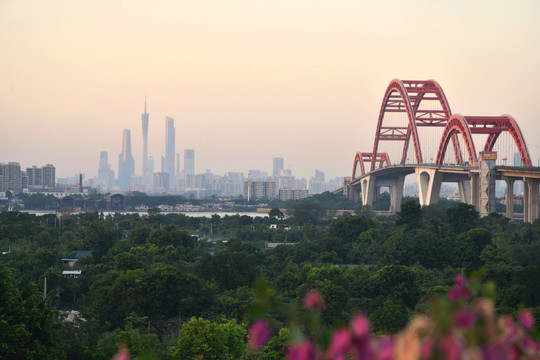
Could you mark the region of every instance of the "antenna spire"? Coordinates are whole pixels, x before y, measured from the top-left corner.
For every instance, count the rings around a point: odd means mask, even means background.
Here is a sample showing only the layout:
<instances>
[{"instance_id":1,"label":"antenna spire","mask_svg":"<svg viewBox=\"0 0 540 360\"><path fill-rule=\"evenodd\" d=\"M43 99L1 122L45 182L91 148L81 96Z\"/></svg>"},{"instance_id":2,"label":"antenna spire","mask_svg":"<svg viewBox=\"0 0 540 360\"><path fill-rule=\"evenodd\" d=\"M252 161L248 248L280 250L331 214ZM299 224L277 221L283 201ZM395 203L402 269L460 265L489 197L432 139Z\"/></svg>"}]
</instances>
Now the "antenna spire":
<instances>
[{"instance_id":1,"label":"antenna spire","mask_svg":"<svg viewBox=\"0 0 540 360\"><path fill-rule=\"evenodd\" d=\"M145 114L147 113L147 109L146 94L146 90L145 92Z\"/></svg>"}]
</instances>

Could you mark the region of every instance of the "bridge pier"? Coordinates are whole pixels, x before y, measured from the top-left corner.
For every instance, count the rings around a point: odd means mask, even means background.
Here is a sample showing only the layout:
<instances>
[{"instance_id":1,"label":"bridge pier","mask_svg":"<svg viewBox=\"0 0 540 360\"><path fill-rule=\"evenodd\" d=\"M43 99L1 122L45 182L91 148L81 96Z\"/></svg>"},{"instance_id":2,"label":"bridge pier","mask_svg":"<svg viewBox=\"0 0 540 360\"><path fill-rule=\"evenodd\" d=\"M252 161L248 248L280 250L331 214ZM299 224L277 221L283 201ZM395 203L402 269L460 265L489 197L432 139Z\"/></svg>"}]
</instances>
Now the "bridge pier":
<instances>
[{"instance_id":1,"label":"bridge pier","mask_svg":"<svg viewBox=\"0 0 540 360\"><path fill-rule=\"evenodd\" d=\"M479 212L481 217L488 216L490 213L495 212L496 199L495 196L495 160L488 160L480 159L479 166L479 182L480 194L479 198L480 202L480 208Z\"/></svg>"},{"instance_id":2,"label":"bridge pier","mask_svg":"<svg viewBox=\"0 0 540 360\"><path fill-rule=\"evenodd\" d=\"M462 181L458 181L458 185L461 201L462 202L468 204L472 204L471 193L471 180L460 180Z\"/></svg>"},{"instance_id":3,"label":"bridge pier","mask_svg":"<svg viewBox=\"0 0 540 360\"><path fill-rule=\"evenodd\" d=\"M474 206L477 211L481 210L480 209L480 199L479 201L480 195L479 178L479 174L474 173L470 173L470 185L471 195L470 204Z\"/></svg>"},{"instance_id":4,"label":"bridge pier","mask_svg":"<svg viewBox=\"0 0 540 360\"><path fill-rule=\"evenodd\" d=\"M403 194L403 189L405 176L399 176L392 178L381 179L373 175L367 175L361 178L361 187L362 203L365 207L367 205L371 207L373 206L373 202L377 200L380 194L381 187L389 187L390 205L389 212L395 213L400 210Z\"/></svg>"},{"instance_id":5,"label":"bridge pier","mask_svg":"<svg viewBox=\"0 0 540 360\"><path fill-rule=\"evenodd\" d=\"M372 207L373 206L373 202L375 195L375 183L376 177L372 175L368 175L363 177L362 176L361 183L362 205L364 206L368 206Z\"/></svg>"},{"instance_id":6,"label":"bridge pier","mask_svg":"<svg viewBox=\"0 0 540 360\"><path fill-rule=\"evenodd\" d=\"M419 200L420 206L425 206L437 203L439 199L440 190L442 182L442 175L437 169L431 168L426 168L416 167L415 170L417 181Z\"/></svg>"},{"instance_id":7,"label":"bridge pier","mask_svg":"<svg viewBox=\"0 0 540 360\"><path fill-rule=\"evenodd\" d=\"M524 191L523 195L524 215L524 222L533 223L539 216L539 194L538 179L524 178Z\"/></svg>"},{"instance_id":8,"label":"bridge pier","mask_svg":"<svg viewBox=\"0 0 540 360\"><path fill-rule=\"evenodd\" d=\"M513 220L513 214L514 196L513 189L515 180L511 178L505 177L504 178L504 179L506 186L505 205L506 203L506 217L510 219L511 220Z\"/></svg>"}]
</instances>

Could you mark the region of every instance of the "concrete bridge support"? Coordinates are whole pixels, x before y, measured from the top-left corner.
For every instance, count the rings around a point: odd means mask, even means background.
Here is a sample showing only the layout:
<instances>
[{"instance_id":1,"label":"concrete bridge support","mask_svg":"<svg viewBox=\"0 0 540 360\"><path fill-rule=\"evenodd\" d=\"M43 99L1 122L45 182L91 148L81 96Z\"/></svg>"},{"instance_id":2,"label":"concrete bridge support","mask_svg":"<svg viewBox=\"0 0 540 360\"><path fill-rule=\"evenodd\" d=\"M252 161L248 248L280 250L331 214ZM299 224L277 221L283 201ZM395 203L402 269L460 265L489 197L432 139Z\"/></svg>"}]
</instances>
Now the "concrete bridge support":
<instances>
[{"instance_id":1,"label":"concrete bridge support","mask_svg":"<svg viewBox=\"0 0 540 360\"><path fill-rule=\"evenodd\" d=\"M480 199L479 201L480 195L479 178L479 174L471 173L470 176L470 185L471 197L470 204L474 206L477 211L479 211L480 207Z\"/></svg>"},{"instance_id":2,"label":"concrete bridge support","mask_svg":"<svg viewBox=\"0 0 540 360\"><path fill-rule=\"evenodd\" d=\"M481 217L486 216L495 211L496 202L495 193L495 160L488 160L480 159L479 165L480 199L480 208L479 212Z\"/></svg>"},{"instance_id":3,"label":"concrete bridge support","mask_svg":"<svg viewBox=\"0 0 540 360\"><path fill-rule=\"evenodd\" d=\"M514 196L513 189L515 180L511 178L504 178L506 186L506 194L505 198L506 210L506 217L510 219L511 220L513 220L513 214Z\"/></svg>"},{"instance_id":4,"label":"concrete bridge support","mask_svg":"<svg viewBox=\"0 0 540 360\"><path fill-rule=\"evenodd\" d=\"M537 179L532 179L524 178L524 192L523 196L524 208L524 222L532 223L539 218L539 184Z\"/></svg>"},{"instance_id":5,"label":"concrete bridge support","mask_svg":"<svg viewBox=\"0 0 540 360\"><path fill-rule=\"evenodd\" d=\"M348 190L348 198L353 201L356 202L360 201L361 199L362 194L361 187L360 185L352 186L354 185L349 185Z\"/></svg>"},{"instance_id":6,"label":"concrete bridge support","mask_svg":"<svg viewBox=\"0 0 540 360\"><path fill-rule=\"evenodd\" d=\"M364 206L368 206L372 207L373 205L373 201L376 194L375 193L375 185L376 177L372 175L367 175L362 178L361 181L362 204Z\"/></svg>"},{"instance_id":7,"label":"concrete bridge support","mask_svg":"<svg viewBox=\"0 0 540 360\"><path fill-rule=\"evenodd\" d=\"M442 182L442 175L437 169L431 168L425 168L417 167L415 170L417 180L419 199L420 205L424 206L437 203L439 199L440 190Z\"/></svg>"},{"instance_id":8,"label":"concrete bridge support","mask_svg":"<svg viewBox=\"0 0 540 360\"><path fill-rule=\"evenodd\" d=\"M461 202L468 204L472 204L471 193L472 193L471 188L471 180L463 180L458 182L458 186L461 200Z\"/></svg>"},{"instance_id":9,"label":"concrete bridge support","mask_svg":"<svg viewBox=\"0 0 540 360\"><path fill-rule=\"evenodd\" d=\"M373 206L373 202L377 200L380 194L381 187L389 187L390 203L389 212L394 213L400 210L401 206L405 176L398 176L394 178L381 179L371 175L366 175L361 180L361 184L362 204L365 206Z\"/></svg>"}]
</instances>

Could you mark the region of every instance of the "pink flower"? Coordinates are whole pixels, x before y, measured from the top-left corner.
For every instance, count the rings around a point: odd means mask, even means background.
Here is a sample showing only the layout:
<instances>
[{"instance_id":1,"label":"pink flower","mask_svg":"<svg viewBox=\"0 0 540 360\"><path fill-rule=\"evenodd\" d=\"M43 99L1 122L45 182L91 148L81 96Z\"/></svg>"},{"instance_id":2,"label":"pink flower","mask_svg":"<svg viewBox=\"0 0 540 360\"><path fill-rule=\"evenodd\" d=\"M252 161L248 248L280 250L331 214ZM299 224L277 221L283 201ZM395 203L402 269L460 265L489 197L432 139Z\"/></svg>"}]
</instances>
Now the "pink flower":
<instances>
[{"instance_id":1,"label":"pink flower","mask_svg":"<svg viewBox=\"0 0 540 360\"><path fill-rule=\"evenodd\" d=\"M363 315L357 315L352 319L351 324L352 332L354 337L357 338L361 339L366 338L369 336L369 323L367 318Z\"/></svg>"},{"instance_id":2,"label":"pink flower","mask_svg":"<svg viewBox=\"0 0 540 360\"><path fill-rule=\"evenodd\" d=\"M423 360L428 360L432 358L433 352L434 344L432 340L426 340L426 341L422 343L420 353L421 354L420 358Z\"/></svg>"},{"instance_id":3,"label":"pink flower","mask_svg":"<svg viewBox=\"0 0 540 360\"><path fill-rule=\"evenodd\" d=\"M347 329L338 329L333 333L331 342L329 347L326 352L327 357L332 360L337 359L341 360L346 358L345 357L349 351L351 346L351 335Z\"/></svg>"},{"instance_id":4,"label":"pink flower","mask_svg":"<svg viewBox=\"0 0 540 360\"><path fill-rule=\"evenodd\" d=\"M117 353L115 355L112 360L130 360L130 355L128 349L122 346L122 347L119 348Z\"/></svg>"},{"instance_id":5,"label":"pink flower","mask_svg":"<svg viewBox=\"0 0 540 360\"><path fill-rule=\"evenodd\" d=\"M487 360L505 360L506 358L506 354L499 347L494 344L488 344L482 348L482 354L484 359ZM507 354L510 355L512 354Z\"/></svg>"},{"instance_id":6,"label":"pink flower","mask_svg":"<svg viewBox=\"0 0 540 360\"><path fill-rule=\"evenodd\" d=\"M459 274L455 276L454 279L455 284L459 286L465 286L469 283L468 282L467 278L460 274Z\"/></svg>"},{"instance_id":7,"label":"pink flower","mask_svg":"<svg viewBox=\"0 0 540 360\"><path fill-rule=\"evenodd\" d=\"M286 351L286 360L316 360L317 356L314 344L310 341L305 341L301 343L289 346Z\"/></svg>"},{"instance_id":8,"label":"pink flower","mask_svg":"<svg viewBox=\"0 0 540 360\"><path fill-rule=\"evenodd\" d=\"M448 298L453 301L460 300L465 300L469 299L472 295L470 291L466 286L468 284L468 280L462 275L456 275L454 278L455 285L452 289L447 295Z\"/></svg>"},{"instance_id":9,"label":"pink flower","mask_svg":"<svg viewBox=\"0 0 540 360\"><path fill-rule=\"evenodd\" d=\"M393 358L394 352L394 342L392 338L387 336L385 336L379 340L379 347L377 355L377 360L390 360Z\"/></svg>"},{"instance_id":10,"label":"pink flower","mask_svg":"<svg viewBox=\"0 0 540 360\"><path fill-rule=\"evenodd\" d=\"M271 336L271 331L267 323L263 320L257 320L250 326L249 331L249 344L252 349L257 349L263 346L267 343Z\"/></svg>"},{"instance_id":11,"label":"pink flower","mask_svg":"<svg viewBox=\"0 0 540 360\"><path fill-rule=\"evenodd\" d=\"M527 310L522 310L518 315L517 317L519 322L528 333L532 328L534 324L534 317L531 312L530 310L526 309Z\"/></svg>"},{"instance_id":12,"label":"pink flower","mask_svg":"<svg viewBox=\"0 0 540 360\"><path fill-rule=\"evenodd\" d=\"M439 345L447 360L456 360L460 358L461 352L459 345L453 336L449 335L447 335L440 340Z\"/></svg>"},{"instance_id":13,"label":"pink flower","mask_svg":"<svg viewBox=\"0 0 540 360\"><path fill-rule=\"evenodd\" d=\"M455 285L452 289L447 295L448 298L453 301L462 300L466 300L470 298L471 297L471 293L469 289L464 286L460 285Z\"/></svg>"},{"instance_id":14,"label":"pink flower","mask_svg":"<svg viewBox=\"0 0 540 360\"><path fill-rule=\"evenodd\" d=\"M472 312L467 310L459 310L453 315L453 319L455 326L466 329L471 327L475 324L477 319L476 314Z\"/></svg>"},{"instance_id":15,"label":"pink flower","mask_svg":"<svg viewBox=\"0 0 540 360\"><path fill-rule=\"evenodd\" d=\"M303 301L305 309L311 310L316 309L314 310L324 311L325 307L324 300L321 294L316 290L310 290L304 297Z\"/></svg>"}]
</instances>

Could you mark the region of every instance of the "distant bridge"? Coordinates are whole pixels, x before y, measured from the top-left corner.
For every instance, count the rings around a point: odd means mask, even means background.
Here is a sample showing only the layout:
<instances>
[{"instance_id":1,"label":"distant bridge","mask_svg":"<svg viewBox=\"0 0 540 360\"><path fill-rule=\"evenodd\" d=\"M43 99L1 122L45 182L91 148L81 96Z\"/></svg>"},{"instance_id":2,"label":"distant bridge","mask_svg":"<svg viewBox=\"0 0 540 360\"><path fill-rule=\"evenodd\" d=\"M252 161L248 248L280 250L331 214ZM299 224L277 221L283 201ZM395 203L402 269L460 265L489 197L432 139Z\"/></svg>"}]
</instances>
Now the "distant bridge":
<instances>
[{"instance_id":1,"label":"distant bridge","mask_svg":"<svg viewBox=\"0 0 540 360\"><path fill-rule=\"evenodd\" d=\"M416 174L420 204L425 205L437 203L442 182L457 182L462 201L474 205L483 217L495 210L495 180L504 180L507 186L506 215L513 219L513 183L521 179L524 184L524 221L532 222L539 217L539 197L540 168L533 167L524 137L516 121L510 115L494 116L467 116L452 114L447 99L440 85L435 80L392 80L385 91L378 119L372 152L359 152L354 155L352 177L345 179L344 186L336 191L356 201L361 200L364 205L371 205L379 195L381 187L388 187L391 201L390 212L399 211L402 197L405 175ZM498 159L505 164L497 164L495 151L497 144L504 149L512 149L511 155L518 154L521 166L505 166L507 158ZM479 158L473 135L478 134L484 137L482 154ZM392 163L391 156L400 160ZM429 163L423 160L429 158Z\"/></svg>"}]
</instances>

